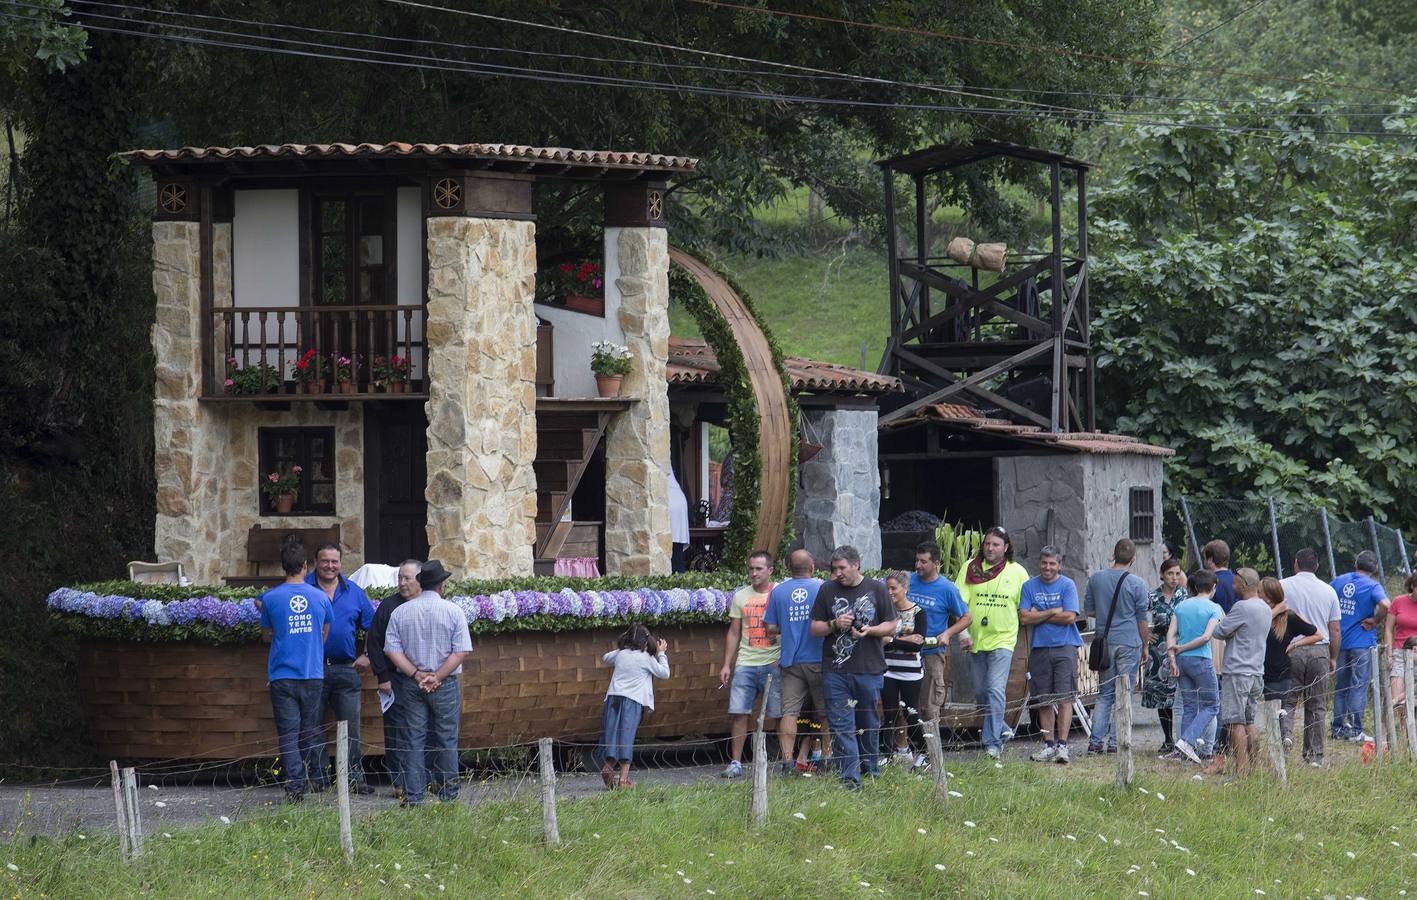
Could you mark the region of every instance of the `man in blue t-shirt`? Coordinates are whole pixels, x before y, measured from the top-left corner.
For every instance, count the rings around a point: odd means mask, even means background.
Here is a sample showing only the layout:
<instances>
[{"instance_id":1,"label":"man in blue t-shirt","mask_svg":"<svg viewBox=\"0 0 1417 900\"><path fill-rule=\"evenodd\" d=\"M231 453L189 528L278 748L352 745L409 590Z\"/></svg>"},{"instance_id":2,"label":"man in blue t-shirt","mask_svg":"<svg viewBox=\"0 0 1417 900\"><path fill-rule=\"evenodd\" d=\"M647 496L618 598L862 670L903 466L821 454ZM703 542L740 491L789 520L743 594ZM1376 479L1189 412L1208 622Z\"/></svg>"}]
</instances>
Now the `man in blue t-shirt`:
<instances>
[{"instance_id":1,"label":"man in blue t-shirt","mask_svg":"<svg viewBox=\"0 0 1417 900\"><path fill-rule=\"evenodd\" d=\"M945 701L949 674L949 646L951 638L970 627L971 617L956 585L941 573L941 549L936 542L926 541L917 545L913 572L907 591L908 599L926 612L928 622L933 626L949 625L934 636L935 644L920 651L925 674L920 694L920 716L922 720L938 722L940 708Z\"/></svg>"},{"instance_id":2,"label":"man in blue t-shirt","mask_svg":"<svg viewBox=\"0 0 1417 900\"><path fill-rule=\"evenodd\" d=\"M330 711L335 721L348 721L348 754L351 791L358 794L373 794L373 788L366 783L360 753L361 671L370 671L368 656L358 651L356 631L367 631L373 621L374 609L365 591L341 574L341 550L336 543L327 543L318 548L315 559L316 569L306 577L306 583L321 590L332 604L333 617L324 649L325 676L323 684L321 719ZM318 790L323 790L327 783L323 764L314 780Z\"/></svg>"},{"instance_id":3,"label":"man in blue t-shirt","mask_svg":"<svg viewBox=\"0 0 1417 900\"><path fill-rule=\"evenodd\" d=\"M1340 576L1331 583L1339 601L1341 638L1336 678L1334 709L1331 734L1334 739L1365 741L1369 739L1362 729L1367 699L1367 687L1371 676L1370 653L1377 641L1377 629L1388 610L1390 603L1381 584L1375 578L1378 567L1376 553L1366 550L1357 554L1354 571Z\"/></svg>"},{"instance_id":4,"label":"man in blue t-shirt","mask_svg":"<svg viewBox=\"0 0 1417 900\"><path fill-rule=\"evenodd\" d=\"M302 799L317 760L320 734L320 705L325 666L324 644L332 618L332 605L322 592L305 584L306 554L303 544L291 543L282 548L281 560L286 582L265 592L259 602L263 634L271 644L268 661L269 687L288 799L295 803Z\"/></svg>"},{"instance_id":5,"label":"man in blue t-shirt","mask_svg":"<svg viewBox=\"0 0 1417 900\"><path fill-rule=\"evenodd\" d=\"M1070 753L1067 741L1070 729L1073 703L1077 695L1078 649L1084 643L1075 623L1080 613L1078 590L1072 579L1062 573L1062 553L1055 546L1044 546L1039 555L1039 575L1026 581L1021 592L1019 621L1031 627L1031 647L1029 661L1029 680L1030 708L1038 711L1045 746L1031 756L1033 761L1070 763ZM1057 729L1054 733L1055 706Z\"/></svg>"},{"instance_id":6,"label":"man in blue t-shirt","mask_svg":"<svg viewBox=\"0 0 1417 900\"><path fill-rule=\"evenodd\" d=\"M1230 548L1226 542L1219 539L1208 541L1201 550L1203 562L1206 569L1213 572L1217 579L1217 585L1212 600L1221 607L1223 613L1228 613L1238 599L1234 587L1234 574L1230 569Z\"/></svg>"},{"instance_id":7,"label":"man in blue t-shirt","mask_svg":"<svg viewBox=\"0 0 1417 900\"><path fill-rule=\"evenodd\" d=\"M778 725L783 770L798 769L809 772L811 765L793 763L796 742L798 719L809 693L813 704L812 716L822 733L825 745L825 705L823 696L821 667L823 638L810 635L810 613L822 581L814 577L814 559L809 551L799 548L790 553L788 563L792 578L773 587L763 619L768 635L780 635L781 714Z\"/></svg>"}]
</instances>

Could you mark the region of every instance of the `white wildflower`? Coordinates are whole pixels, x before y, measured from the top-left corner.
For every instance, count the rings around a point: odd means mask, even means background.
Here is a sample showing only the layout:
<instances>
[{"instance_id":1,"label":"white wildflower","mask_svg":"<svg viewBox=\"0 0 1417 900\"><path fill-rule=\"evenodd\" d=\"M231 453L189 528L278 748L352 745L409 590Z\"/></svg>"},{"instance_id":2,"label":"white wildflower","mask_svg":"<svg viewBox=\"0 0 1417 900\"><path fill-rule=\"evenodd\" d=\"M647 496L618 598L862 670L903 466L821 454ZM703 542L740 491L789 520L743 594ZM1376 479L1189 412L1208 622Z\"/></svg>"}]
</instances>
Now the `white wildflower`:
<instances>
[{"instance_id":1,"label":"white wildflower","mask_svg":"<svg viewBox=\"0 0 1417 900\"><path fill-rule=\"evenodd\" d=\"M806 816L801 812L794 812L792 817L802 820L806 821Z\"/></svg>"},{"instance_id":2,"label":"white wildflower","mask_svg":"<svg viewBox=\"0 0 1417 900\"><path fill-rule=\"evenodd\" d=\"M945 871L946 868L944 864L936 863L934 867L940 871Z\"/></svg>"},{"instance_id":3,"label":"white wildflower","mask_svg":"<svg viewBox=\"0 0 1417 900\"><path fill-rule=\"evenodd\" d=\"M917 833L923 835L927 834L927 830L923 828L917 828Z\"/></svg>"},{"instance_id":4,"label":"white wildflower","mask_svg":"<svg viewBox=\"0 0 1417 900\"><path fill-rule=\"evenodd\" d=\"M218 817L222 823L227 825L231 825L231 819L224 815Z\"/></svg>"},{"instance_id":5,"label":"white wildflower","mask_svg":"<svg viewBox=\"0 0 1417 900\"><path fill-rule=\"evenodd\" d=\"M19 868L16 864L12 863L7 863L6 868L10 871L14 872L18 872Z\"/></svg>"},{"instance_id":6,"label":"white wildflower","mask_svg":"<svg viewBox=\"0 0 1417 900\"><path fill-rule=\"evenodd\" d=\"M963 798L963 794L957 791L953 790L949 790L948 793L950 797L959 798Z\"/></svg>"},{"instance_id":7,"label":"white wildflower","mask_svg":"<svg viewBox=\"0 0 1417 900\"><path fill-rule=\"evenodd\" d=\"M1157 799L1163 801L1166 799L1164 794L1159 792L1156 795Z\"/></svg>"},{"instance_id":8,"label":"white wildflower","mask_svg":"<svg viewBox=\"0 0 1417 900\"><path fill-rule=\"evenodd\" d=\"M1192 869L1188 868L1185 870L1188 875L1193 877L1196 875L1196 871Z\"/></svg>"},{"instance_id":9,"label":"white wildflower","mask_svg":"<svg viewBox=\"0 0 1417 900\"><path fill-rule=\"evenodd\" d=\"M158 808L166 808L166 803L162 801L155 801L154 806Z\"/></svg>"},{"instance_id":10,"label":"white wildflower","mask_svg":"<svg viewBox=\"0 0 1417 900\"><path fill-rule=\"evenodd\" d=\"M975 822L966 819L963 823L966 827L973 828L977 827Z\"/></svg>"},{"instance_id":11,"label":"white wildflower","mask_svg":"<svg viewBox=\"0 0 1417 900\"><path fill-rule=\"evenodd\" d=\"M1066 836L1065 834L1066 839L1073 841L1077 840L1075 836L1071 834L1067 834Z\"/></svg>"},{"instance_id":12,"label":"white wildflower","mask_svg":"<svg viewBox=\"0 0 1417 900\"><path fill-rule=\"evenodd\" d=\"M1352 859L1356 859L1355 853L1351 851L1346 851L1347 858Z\"/></svg>"}]
</instances>

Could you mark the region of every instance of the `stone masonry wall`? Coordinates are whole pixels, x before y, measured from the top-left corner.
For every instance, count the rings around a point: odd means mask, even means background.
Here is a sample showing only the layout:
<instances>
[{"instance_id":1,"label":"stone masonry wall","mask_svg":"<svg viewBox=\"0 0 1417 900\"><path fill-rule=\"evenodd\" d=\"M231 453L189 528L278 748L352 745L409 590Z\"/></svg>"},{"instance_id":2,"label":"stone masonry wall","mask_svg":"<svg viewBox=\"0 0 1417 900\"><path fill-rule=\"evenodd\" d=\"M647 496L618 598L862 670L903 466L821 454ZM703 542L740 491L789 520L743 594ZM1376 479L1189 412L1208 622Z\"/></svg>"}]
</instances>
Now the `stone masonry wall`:
<instances>
[{"instance_id":1,"label":"stone masonry wall","mask_svg":"<svg viewBox=\"0 0 1417 900\"><path fill-rule=\"evenodd\" d=\"M796 522L799 535L805 547L818 559L826 560L834 548L844 544L855 545L862 557L863 568L878 568L881 563L881 541L879 523L880 487L877 459L877 414L875 410L837 410L803 409L803 431L823 444L823 450L801 467L801 485L797 498Z\"/></svg>"},{"instance_id":2,"label":"stone masonry wall","mask_svg":"<svg viewBox=\"0 0 1417 900\"><path fill-rule=\"evenodd\" d=\"M1000 456L996 461L996 504L1000 522L1010 533L1016 560L1036 575L1038 551L1049 542L1049 512L1052 511L1052 543L1064 553L1064 572L1082 587L1092 566L1087 519L1089 488L1084 455Z\"/></svg>"},{"instance_id":3,"label":"stone masonry wall","mask_svg":"<svg viewBox=\"0 0 1417 900\"><path fill-rule=\"evenodd\" d=\"M622 296L619 317L628 348L634 353L634 366L622 385L622 394L637 398L632 406L612 419L606 438L606 503L605 550L607 575L669 574L671 551L669 513L670 442L666 368L669 332L668 315L668 236L662 228L622 228L616 247L620 274L615 283Z\"/></svg>"},{"instance_id":4,"label":"stone masonry wall","mask_svg":"<svg viewBox=\"0 0 1417 900\"><path fill-rule=\"evenodd\" d=\"M1085 457L1088 473L1089 495L1087 506L1087 527L1091 538L1087 562L1094 570L1110 565L1112 552L1118 539L1130 536L1129 494L1132 487L1149 487L1155 490L1155 529L1150 543L1137 541L1137 558L1130 570L1152 586L1159 582L1163 467L1162 457L1138 454L1096 454Z\"/></svg>"},{"instance_id":5,"label":"stone masonry wall","mask_svg":"<svg viewBox=\"0 0 1417 900\"><path fill-rule=\"evenodd\" d=\"M485 578L532 574L537 490L532 464L536 453L534 278L536 266L534 225L529 222L436 216L426 221L429 277L427 335L430 384L426 496L430 553L462 577Z\"/></svg>"}]
</instances>

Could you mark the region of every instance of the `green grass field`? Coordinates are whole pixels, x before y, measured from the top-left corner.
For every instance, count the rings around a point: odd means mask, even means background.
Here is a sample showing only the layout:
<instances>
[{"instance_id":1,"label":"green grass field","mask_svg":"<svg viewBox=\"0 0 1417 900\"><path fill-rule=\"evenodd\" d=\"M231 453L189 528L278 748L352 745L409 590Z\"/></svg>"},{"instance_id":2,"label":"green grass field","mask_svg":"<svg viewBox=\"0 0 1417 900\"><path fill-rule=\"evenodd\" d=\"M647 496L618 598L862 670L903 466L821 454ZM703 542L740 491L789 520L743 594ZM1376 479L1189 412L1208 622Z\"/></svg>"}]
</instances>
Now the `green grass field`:
<instances>
[{"instance_id":1,"label":"green grass field","mask_svg":"<svg viewBox=\"0 0 1417 900\"><path fill-rule=\"evenodd\" d=\"M922 897L947 895L1013 897L1199 897L1396 896L1417 883L1417 771L1411 764L1295 772L1287 792L1265 777L1234 783L1192 781L1192 772L1142 756L1134 789L1123 793L1112 781L1115 757L1081 761L1068 768L1011 761L999 769L987 762L960 763L950 786L961 795L942 806L928 781L894 770L859 794L848 794L827 778L772 780L770 824L760 832L749 825L749 783L708 782L691 787L654 787L565 801L559 805L561 847L540 844L540 802L529 792L522 801L387 810L355 821L356 863L339 862L335 810L324 804L264 813L265 818L148 838L146 857L134 866L120 866L112 837L22 839L0 850L0 888L17 897L321 897L409 895L575 897Z\"/></svg>"}]
</instances>

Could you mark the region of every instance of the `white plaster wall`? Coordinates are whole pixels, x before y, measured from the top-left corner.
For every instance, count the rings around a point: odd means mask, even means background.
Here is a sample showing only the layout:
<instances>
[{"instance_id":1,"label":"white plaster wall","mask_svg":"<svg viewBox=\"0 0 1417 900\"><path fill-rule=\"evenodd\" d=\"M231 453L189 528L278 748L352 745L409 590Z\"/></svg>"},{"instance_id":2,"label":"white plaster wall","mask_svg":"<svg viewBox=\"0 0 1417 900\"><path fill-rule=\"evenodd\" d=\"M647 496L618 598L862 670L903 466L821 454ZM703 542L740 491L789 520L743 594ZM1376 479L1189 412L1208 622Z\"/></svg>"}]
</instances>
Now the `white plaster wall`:
<instances>
[{"instance_id":1,"label":"white plaster wall","mask_svg":"<svg viewBox=\"0 0 1417 900\"><path fill-rule=\"evenodd\" d=\"M421 188L417 187L401 187L397 189L396 212L396 257L397 269L396 302L400 305L418 306L423 304L424 242ZM411 378L422 379L424 362L421 349L414 348ZM414 318L412 329L412 340L417 343L423 340L423 325L421 319ZM398 328L398 340L404 340L404 328L400 320Z\"/></svg>"},{"instance_id":2,"label":"white plaster wall","mask_svg":"<svg viewBox=\"0 0 1417 900\"><path fill-rule=\"evenodd\" d=\"M234 190L234 211L232 228L232 288L235 307L299 307L299 195L296 189L278 190ZM278 342L281 330L289 347L283 360L277 360L278 350L269 350L264 361L287 372L289 363L297 356L297 323L293 317L287 317L282 329L275 314L266 314L265 337L268 342ZM253 316L247 323L248 331L237 321L234 335L237 343L259 344L261 338L259 321ZM240 354L244 363L253 362L258 353Z\"/></svg>"},{"instance_id":3,"label":"white plaster wall","mask_svg":"<svg viewBox=\"0 0 1417 900\"><path fill-rule=\"evenodd\" d=\"M1111 454L1089 454L1084 457L1088 474L1088 497L1089 568L1093 572L1110 564L1112 551L1117 540L1130 535L1129 494L1132 487L1152 487L1155 491L1155 530L1150 543L1138 543L1136 560L1131 570L1153 588L1159 583L1162 495L1164 466L1162 457L1127 453Z\"/></svg>"},{"instance_id":4,"label":"white plaster wall","mask_svg":"<svg viewBox=\"0 0 1417 900\"><path fill-rule=\"evenodd\" d=\"M553 325L555 396L566 398L597 397L595 381L590 366L592 343L598 340L609 340L622 345L626 343L619 317L622 297L616 282L620 275L618 255L618 241L622 227L606 227L604 237L604 282L605 314L603 318L538 303L535 308L536 315Z\"/></svg>"}]
</instances>

